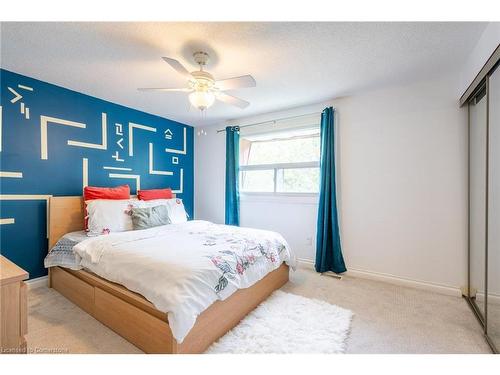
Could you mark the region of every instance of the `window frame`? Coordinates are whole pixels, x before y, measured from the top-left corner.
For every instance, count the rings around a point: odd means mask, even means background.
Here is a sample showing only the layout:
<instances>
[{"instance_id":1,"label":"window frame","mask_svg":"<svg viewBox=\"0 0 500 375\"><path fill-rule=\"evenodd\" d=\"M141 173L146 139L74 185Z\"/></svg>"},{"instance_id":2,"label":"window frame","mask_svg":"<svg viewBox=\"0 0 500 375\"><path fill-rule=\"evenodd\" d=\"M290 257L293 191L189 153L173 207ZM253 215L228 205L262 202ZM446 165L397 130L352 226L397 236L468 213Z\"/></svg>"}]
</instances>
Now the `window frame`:
<instances>
[{"instance_id":1,"label":"window frame","mask_svg":"<svg viewBox=\"0 0 500 375\"><path fill-rule=\"evenodd\" d=\"M317 197L319 194L319 185L317 192L277 192L278 178L278 170L295 169L317 168L320 169L320 160L316 161L301 162L279 163L259 164L243 165L239 165L239 178L241 178L241 172L264 170L268 171L273 170L273 192L254 192L241 190L243 186L240 186L240 196L244 198L247 197L303 197ZM308 126L297 128L299 129L316 128L316 126ZM273 131L268 132L264 131L257 134L262 134L273 133ZM288 139L298 138L302 138L300 137L291 137ZM319 123L317 126L319 130ZM292 128L291 130L296 130Z\"/></svg>"}]
</instances>

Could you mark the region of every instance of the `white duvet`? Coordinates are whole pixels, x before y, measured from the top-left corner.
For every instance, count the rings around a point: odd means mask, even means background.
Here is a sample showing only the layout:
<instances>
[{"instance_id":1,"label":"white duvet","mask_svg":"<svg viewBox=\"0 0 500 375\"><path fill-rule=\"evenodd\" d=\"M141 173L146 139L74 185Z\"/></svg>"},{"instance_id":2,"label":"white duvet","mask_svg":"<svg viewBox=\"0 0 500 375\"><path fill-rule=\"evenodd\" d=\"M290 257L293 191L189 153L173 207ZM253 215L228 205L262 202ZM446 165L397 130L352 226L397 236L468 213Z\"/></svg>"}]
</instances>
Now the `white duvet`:
<instances>
[{"instance_id":1,"label":"white duvet","mask_svg":"<svg viewBox=\"0 0 500 375\"><path fill-rule=\"evenodd\" d=\"M270 272L276 269L284 262L295 268L295 258L285 240L280 234L268 231L215 224L204 221L190 221L182 224L174 224L142 230L124 232L89 238L75 245L74 250L82 259L81 266L104 278L121 284L129 289L142 295L154 304L157 309L167 313L173 336L179 343L183 341L195 323L197 316L218 299L224 300L238 289L250 287Z\"/></svg>"}]
</instances>

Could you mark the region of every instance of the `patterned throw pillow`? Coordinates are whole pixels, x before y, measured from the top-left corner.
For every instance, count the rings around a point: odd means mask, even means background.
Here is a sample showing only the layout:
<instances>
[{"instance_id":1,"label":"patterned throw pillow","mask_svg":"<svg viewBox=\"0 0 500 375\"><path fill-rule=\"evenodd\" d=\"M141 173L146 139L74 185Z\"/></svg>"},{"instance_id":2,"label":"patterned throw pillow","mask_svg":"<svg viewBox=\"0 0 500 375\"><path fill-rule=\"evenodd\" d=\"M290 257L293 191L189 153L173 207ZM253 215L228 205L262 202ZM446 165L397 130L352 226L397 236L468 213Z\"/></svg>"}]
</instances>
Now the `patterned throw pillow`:
<instances>
[{"instance_id":1,"label":"patterned throw pillow","mask_svg":"<svg viewBox=\"0 0 500 375\"><path fill-rule=\"evenodd\" d=\"M130 210L132 206L133 199L119 200L115 200L98 199L87 202L88 220L88 236L95 236L117 232L128 231L133 229Z\"/></svg>"},{"instance_id":2,"label":"patterned throw pillow","mask_svg":"<svg viewBox=\"0 0 500 375\"><path fill-rule=\"evenodd\" d=\"M175 224L182 223L187 221L187 214L185 208L181 199L177 198L171 199L158 199L146 201L140 200L134 201L133 208L138 207L142 208L147 207L152 207L162 205L167 207L170 220L171 224Z\"/></svg>"},{"instance_id":3,"label":"patterned throw pillow","mask_svg":"<svg viewBox=\"0 0 500 375\"><path fill-rule=\"evenodd\" d=\"M131 214L134 231L135 230L145 229L158 226L170 224L168 208L166 205L157 205L159 206L147 207L133 207L131 210Z\"/></svg>"}]
</instances>

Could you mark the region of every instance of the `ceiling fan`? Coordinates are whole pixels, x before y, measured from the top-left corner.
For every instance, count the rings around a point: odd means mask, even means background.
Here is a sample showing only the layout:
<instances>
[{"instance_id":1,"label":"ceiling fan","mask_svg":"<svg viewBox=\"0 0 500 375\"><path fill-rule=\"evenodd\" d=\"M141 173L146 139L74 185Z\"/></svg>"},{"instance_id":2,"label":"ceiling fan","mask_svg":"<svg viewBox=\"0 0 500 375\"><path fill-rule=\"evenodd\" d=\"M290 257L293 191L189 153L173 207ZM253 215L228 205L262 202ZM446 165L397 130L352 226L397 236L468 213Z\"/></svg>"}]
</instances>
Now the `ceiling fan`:
<instances>
[{"instance_id":1,"label":"ceiling fan","mask_svg":"<svg viewBox=\"0 0 500 375\"><path fill-rule=\"evenodd\" d=\"M220 80L215 80L213 76L208 72L204 71L204 67L207 63L209 59L208 53L201 51L193 53L194 61L199 65L200 69L196 71L190 72L178 61L174 59L166 57L162 57L171 67L188 80L186 88L140 88L137 90L144 91L185 92L189 94L189 100L192 105L202 111L210 107L216 99L228 104L236 106L243 109L247 107L250 103L244 100L228 94L223 91L256 86L256 81L251 75L247 75Z\"/></svg>"}]
</instances>

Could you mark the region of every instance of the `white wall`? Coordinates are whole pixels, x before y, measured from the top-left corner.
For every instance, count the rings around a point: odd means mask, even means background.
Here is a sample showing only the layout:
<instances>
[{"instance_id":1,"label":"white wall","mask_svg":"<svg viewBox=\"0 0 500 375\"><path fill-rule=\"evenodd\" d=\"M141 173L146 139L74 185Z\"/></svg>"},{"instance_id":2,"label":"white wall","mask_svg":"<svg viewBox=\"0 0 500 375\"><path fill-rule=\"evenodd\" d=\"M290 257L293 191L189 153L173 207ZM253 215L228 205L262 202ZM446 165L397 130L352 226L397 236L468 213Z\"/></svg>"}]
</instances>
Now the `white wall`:
<instances>
[{"instance_id":1,"label":"white wall","mask_svg":"<svg viewBox=\"0 0 500 375\"><path fill-rule=\"evenodd\" d=\"M466 272L467 192L467 176L466 111L457 107L457 92L459 78L457 73L441 79L407 86L383 89L323 103L231 123L239 124L319 111L329 104L337 108L339 132L338 183L342 244L347 267L455 287L464 285ZM294 201L266 199L262 202L254 198L250 200L241 199L241 225L276 230L283 234L300 258L314 259L314 246L307 243L310 237L314 244L317 206L315 200L305 199ZM222 126L205 128L209 135L195 137L195 217L223 223L224 219L224 186L225 136L214 131Z\"/></svg>"},{"instance_id":2,"label":"white wall","mask_svg":"<svg viewBox=\"0 0 500 375\"><path fill-rule=\"evenodd\" d=\"M225 189L225 133L218 133L216 132L219 127L204 128L208 135L198 135L199 128L195 128L194 144L195 144L195 167L194 185L195 207L195 218L208 220L217 223L224 223Z\"/></svg>"},{"instance_id":3,"label":"white wall","mask_svg":"<svg viewBox=\"0 0 500 375\"><path fill-rule=\"evenodd\" d=\"M500 22L490 22L486 27L476 45L465 62L462 68L460 78L460 88L458 96L461 96L472 82L488 59L500 43Z\"/></svg>"}]
</instances>

